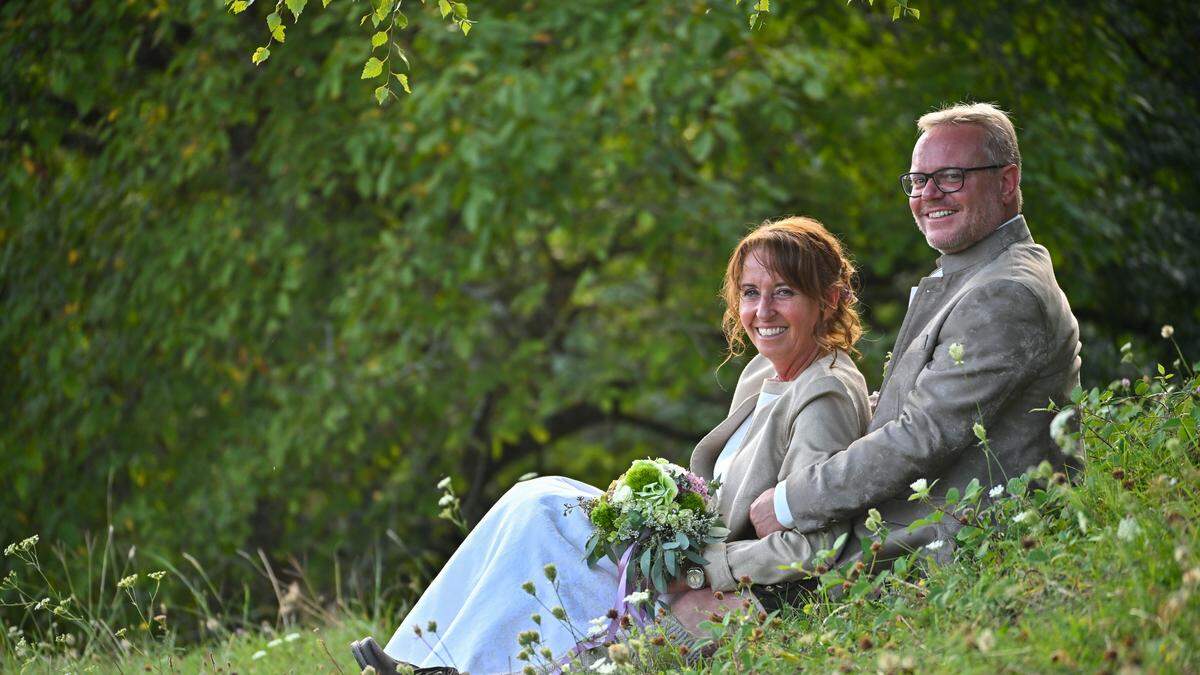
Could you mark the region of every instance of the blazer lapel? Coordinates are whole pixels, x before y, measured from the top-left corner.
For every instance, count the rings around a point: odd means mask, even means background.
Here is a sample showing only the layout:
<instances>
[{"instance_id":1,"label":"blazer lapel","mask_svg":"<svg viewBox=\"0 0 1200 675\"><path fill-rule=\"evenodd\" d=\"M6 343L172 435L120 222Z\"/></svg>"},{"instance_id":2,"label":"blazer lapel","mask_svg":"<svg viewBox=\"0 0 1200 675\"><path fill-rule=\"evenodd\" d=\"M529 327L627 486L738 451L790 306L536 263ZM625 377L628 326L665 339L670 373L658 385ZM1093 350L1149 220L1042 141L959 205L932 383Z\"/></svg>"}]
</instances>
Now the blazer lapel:
<instances>
[{"instance_id":1,"label":"blazer lapel","mask_svg":"<svg viewBox=\"0 0 1200 675\"><path fill-rule=\"evenodd\" d=\"M730 415L707 434L697 444L693 452L691 463L691 469L694 473L711 480L716 460L729 438L754 410L758 399L757 393L747 397Z\"/></svg>"}]
</instances>

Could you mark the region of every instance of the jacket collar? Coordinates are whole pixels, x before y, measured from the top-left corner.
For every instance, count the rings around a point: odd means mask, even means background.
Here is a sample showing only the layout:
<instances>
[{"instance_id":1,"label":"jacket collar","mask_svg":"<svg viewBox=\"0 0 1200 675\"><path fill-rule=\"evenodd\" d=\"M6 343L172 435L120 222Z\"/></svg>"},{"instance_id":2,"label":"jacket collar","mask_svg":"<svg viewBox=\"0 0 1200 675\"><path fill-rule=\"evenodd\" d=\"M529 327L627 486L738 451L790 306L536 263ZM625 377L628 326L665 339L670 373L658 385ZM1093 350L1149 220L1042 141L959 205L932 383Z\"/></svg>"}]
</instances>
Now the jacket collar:
<instances>
[{"instance_id":1,"label":"jacket collar","mask_svg":"<svg viewBox=\"0 0 1200 675\"><path fill-rule=\"evenodd\" d=\"M1030 232L1023 216L1019 215L1007 221L981 240L965 250L950 254L945 254L938 258L938 265L943 271L943 275L949 275L981 263L988 262L996 258L1013 243L1031 238Z\"/></svg>"}]
</instances>

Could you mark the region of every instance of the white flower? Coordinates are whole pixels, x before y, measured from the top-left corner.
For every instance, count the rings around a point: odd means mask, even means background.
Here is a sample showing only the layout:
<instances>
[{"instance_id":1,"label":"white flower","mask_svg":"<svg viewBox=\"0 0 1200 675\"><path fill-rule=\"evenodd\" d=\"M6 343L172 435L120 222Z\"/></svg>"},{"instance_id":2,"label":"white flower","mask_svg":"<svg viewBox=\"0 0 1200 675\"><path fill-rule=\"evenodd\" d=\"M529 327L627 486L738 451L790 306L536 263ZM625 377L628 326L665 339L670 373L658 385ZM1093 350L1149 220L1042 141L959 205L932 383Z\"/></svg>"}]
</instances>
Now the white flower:
<instances>
[{"instance_id":1,"label":"white flower","mask_svg":"<svg viewBox=\"0 0 1200 675\"><path fill-rule=\"evenodd\" d=\"M607 616L601 616L589 620L589 624L592 626L607 626L610 620Z\"/></svg>"},{"instance_id":2,"label":"white flower","mask_svg":"<svg viewBox=\"0 0 1200 675\"><path fill-rule=\"evenodd\" d=\"M1127 516L1119 522L1117 533L1117 537L1123 541L1130 542L1137 538L1141 534L1141 529L1135 518L1131 516Z\"/></svg>"},{"instance_id":3,"label":"white flower","mask_svg":"<svg viewBox=\"0 0 1200 675\"><path fill-rule=\"evenodd\" d=\"M1070 434L1071 430L1069 424L1076 411L1072 407L1058 412L1053 419L1050 426L1050 435L1057 445L1065 452L1069 454L1074 454L1075 448L1075 443Z\"/></svg>"},{"instance_id":4,"label":"white flower","mask_svg":"<svg viewBox=\"0 0 1200 675\"><path fill-rule=\"evenodd\" d=\"M1018 514L1011 519L1015 523L1020 523L1036 515L1034 511L1030 510L1026 510Z\"/></svg>"},{"instance_id":5,"label":"white flower","mask_svg":"<svg viewBox=\"0 0 1200 675\"><path fill-rule=\"evenodd\" d=\"M940 549L945 545L945 541L940 539L929 543L925 545L927 549L935 551Z\"/></svg>"},{"instance_id":6,"label":"white flower","mask_svg":"<svg viewBox=\"0 0 1200 675\"><path fill-rule=\"evenodd\" d=\"M981 423L977 422L973 426L973 432L976 437L982 442L987 442L987 437L985 428Z\"/></svg>"},{"instance_id":7,"label":"white flower","mask_svg":"<svg viewBox=\"0 0 1200 675\"><path fill-rule=\"evenodd\" d=\"M646 591L638 591L629 594L624 599L625 602L631 604L637 604L645 602L650 599L650 594Z\"/></svg>"},{"instance_id":8,"label":"white flower","mask_svg":"<svg viewBox=\"0 0 1200 675\"><path fill-rule=\"evenodd\" d=\"M257 660L263 658L268 654L263 650L259 650L252 655L252 660Z\"/></svg>"},{"instance_id":9,"label":"white flower","mask_svg":"<svg viewBox=\"0 0 1200 675\"><path fill-rule=\"evenodd\" d=\"M962 344L957 342L951 344L948 349L948 353L956 365L962 365L963 359L964 348Z\"/></svg>"},{"instance_id":10,"label":"white flower","mask_svg":"<svg viewBox=\"0 0 1200 675\"><path fill-rule=\"evenodd\" d=\"M276 638L267 643L267 648L273 648L278 646L282 644L284 640Z\"/></svg>"},{"instance_id":11,"label":"white flower","mask_svg":"<svg viewBox=\"0 0 1200 675\"><path fill-rule=\"evenodd\" d=\"M602 657L591 665L589 670L599 673L614 673L616 670L616 665L610 662L606 658Z\"/></svg>"},{"instance_id":12,"label":"white flower","mask_svg":"<svg viewBox=\"0 0 1200 675\"><path fill-rule=\"evenodd\" d=\"M623 484L618 486L614 492L611 501L615 504L622 503L626 501L632 496L633 492L632 488L627 485Z\"/></svg>"},{"instance_id":13,"label":"white flower","mask_svg":"<svg viewBox=\"0 0 1200 675\"><path fill-rule=\"evenodd\" d=\"M917 480L910 484L910 488L915 492L918 493L925 491L928 487L928 483L925 477Z\"/></svg>"},{"instance_id":14,"label":"white flower","mask_svg":"<svg viewBox=\"0 0 1200 675\"><path fill-rule=\"evenodd\" d=\"M451 478L447 476L440 480L436 485L437 489L441 490L445 490L450 487L452 482Z\"/></svg>"},{"instance_id":15,"label":"white flower","mask_svg":"<svg viewBox=\"0 0 1200 675\"><path fill-rule=\"evenodd\" d=\"M998 484L989 490L988 494L989 498L995 499L1001 496L1004 492L1004 485Z\"/></svg>"},{"instance_id":16,"label":"white flower","mask_svg":"<svg viewBox=\"0 0 1200 675\"><path fill-rule=\"evenodd\" d=\"M291 633L286 635L284 639L288 642L292 642L297 640L301 637L299 633Z\"/></svg>"},{"instance_id":17,"label":"white flower","mask_svg":"<svg viewBox=\"0 0 1200 675\"><path fill-rule=\"evenodd\" d=\"M1161 335L1163 339L1169 339L1173 336L1174 332L1173 326L1168 324L1163 326L1161 330Z\"/></svg>"},{"instance_id":18,"label":"white flower","mask_svg":"<svg viewBox=\"0 0 1200 675\"><path fill-rule=\"evenodd\" d=\"M438 501L438 506L443 507L447 506L455 502L455 497L450 494L444 494Z\"/></svg>"},{"instance_id":19,"label":"white flower","mask_svg":"<svg viewBox=\"0 0 1200 675\"><path fill-rule=\"evenodd\" d=\"M607 630L607 627L603 625L592 625L587 632L587 636L590 638L594 638L604 634Z\"/></svg>"}]
</instances>

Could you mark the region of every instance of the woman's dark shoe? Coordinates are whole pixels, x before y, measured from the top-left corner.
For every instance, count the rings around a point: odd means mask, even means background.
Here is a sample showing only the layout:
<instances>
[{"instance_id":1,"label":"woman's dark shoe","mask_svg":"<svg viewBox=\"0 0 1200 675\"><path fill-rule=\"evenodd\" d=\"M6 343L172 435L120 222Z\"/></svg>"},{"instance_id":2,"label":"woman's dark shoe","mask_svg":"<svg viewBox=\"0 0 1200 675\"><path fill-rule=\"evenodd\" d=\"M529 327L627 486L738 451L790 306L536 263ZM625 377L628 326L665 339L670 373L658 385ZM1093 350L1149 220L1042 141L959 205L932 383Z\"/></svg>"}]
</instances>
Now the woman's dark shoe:
<instances>
[{"instance_id":1,"label":"woman's dark shoe","mask_svg":"<svg viewBox=\"0 0 1200 675\"><path fill-rule=\"evenodd\" d=\"M351 651L360 669L364 669L369 666L373 667L379 675L391 675L397 672L399 666L403 672L411 672L417 675L457 675L458 671L450 667L417 667L411 664L394 659L384 652L373 637L369 636L349 644Z\"/></svg>"}]
</instances>

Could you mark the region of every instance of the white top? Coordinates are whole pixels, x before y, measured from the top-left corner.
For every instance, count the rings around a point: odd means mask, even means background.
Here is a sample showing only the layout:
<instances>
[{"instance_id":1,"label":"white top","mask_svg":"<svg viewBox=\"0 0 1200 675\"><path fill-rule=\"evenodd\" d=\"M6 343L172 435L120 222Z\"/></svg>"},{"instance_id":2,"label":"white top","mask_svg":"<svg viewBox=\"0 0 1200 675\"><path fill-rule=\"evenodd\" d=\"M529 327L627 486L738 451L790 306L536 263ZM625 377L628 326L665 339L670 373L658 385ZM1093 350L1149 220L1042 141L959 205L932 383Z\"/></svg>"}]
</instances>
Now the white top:
<instances>
[{"instance_id":1,"label":"white top","mask_svg":"<svg viewBox=\"0 0 1200 675\"><path fill-rule=\"evenodd\" d=\"M717 459L714 466L714 479L722 480L737 452L740 448L745 436L757 415L770 407L781 394L764 391L765 387L760 392L754 411L750 414L728 439ZM775 507L777 519L786 526L793 522L791 517L790 508L787 504L785 490L777 489L775 495Z\"/></svg>"}]
</instances>

